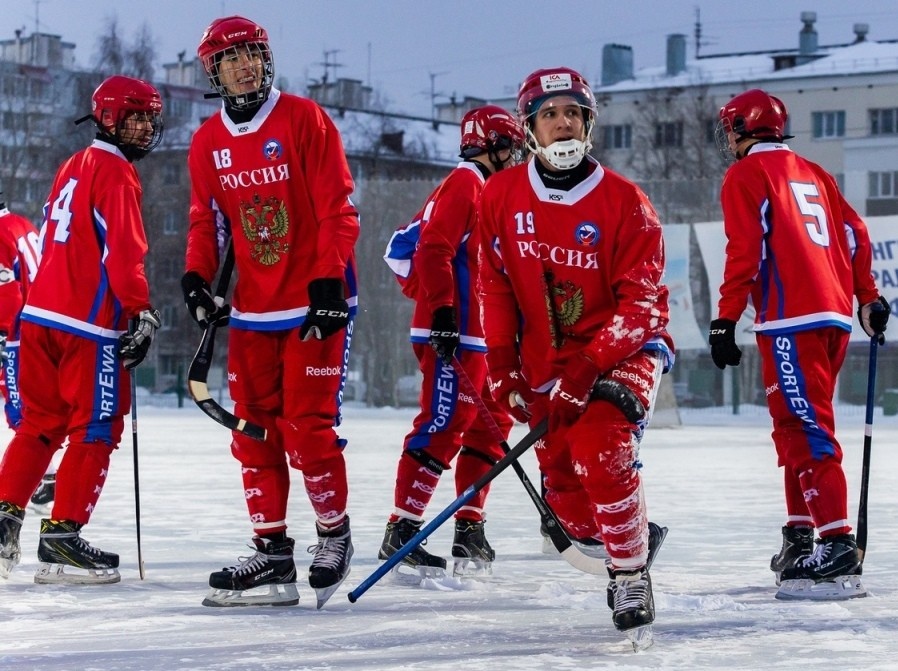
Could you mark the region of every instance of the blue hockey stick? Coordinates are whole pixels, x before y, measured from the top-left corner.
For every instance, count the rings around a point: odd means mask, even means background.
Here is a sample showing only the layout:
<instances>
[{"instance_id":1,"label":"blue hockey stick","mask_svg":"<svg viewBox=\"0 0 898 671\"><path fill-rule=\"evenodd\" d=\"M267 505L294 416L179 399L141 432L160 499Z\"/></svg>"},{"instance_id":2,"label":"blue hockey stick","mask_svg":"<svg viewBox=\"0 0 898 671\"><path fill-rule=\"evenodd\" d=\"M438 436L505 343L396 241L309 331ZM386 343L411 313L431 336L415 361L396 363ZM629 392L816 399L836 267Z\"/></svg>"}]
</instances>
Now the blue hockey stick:
<instances>
[{"instance_id":1,"label":"blue hockey stick","mask_svg":"<svg viewBox=\"0 0 898 671\"><path fill-rule=\"evenodd\" d=\"M870 347L868 373L868 382L866 400L865 428L864 436L862 470L856 539L860 561L863 562L867 543L867 505L872 445L872 431L876 373L877 353L880 336L872 336L870 340Z\"/></svg>"},{"instance_id":2,"label":"blue hockey stick","mask_svg":"<svg viewBox=\"0 0 898 671\"><path fill-rule=\"evenodd\" d=\"M513 463L526 451L546 434L548 423L545 419L540 422L513 448L487 472L472 484L447 507L422 528L369 576L348 594L349 601L354 603L395 566L414 550L479 491Z\"/></svg>"}]
</instances>

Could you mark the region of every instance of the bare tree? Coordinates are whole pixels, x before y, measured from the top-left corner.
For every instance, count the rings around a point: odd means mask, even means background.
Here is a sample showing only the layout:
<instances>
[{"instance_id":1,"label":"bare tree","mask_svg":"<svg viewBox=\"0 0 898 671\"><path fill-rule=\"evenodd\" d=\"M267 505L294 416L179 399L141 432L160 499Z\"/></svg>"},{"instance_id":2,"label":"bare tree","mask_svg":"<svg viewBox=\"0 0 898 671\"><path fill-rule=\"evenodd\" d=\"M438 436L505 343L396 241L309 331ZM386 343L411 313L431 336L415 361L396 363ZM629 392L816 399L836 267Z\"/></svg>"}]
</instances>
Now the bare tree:
<instances>
[{"instance_id":1,"label":"bare tree","mask_svg":"<svg viewBox=\"0 0 898 671\"><path fill-rule=\"evenodd\" d=\"M103 30L97 40L97 50L95 56L96 71L106 76L114 74L124 74L125 58L126 49L119 33L120 33L117 16L113 14L112 16L107 16L103 24Z\"/></svg>"},{"instance_id":2,"label":"bare tree","mask_svg":"<svg viewBox=\"0 0 898 671\"><path fill-rule=\"evenodd\" d=\"M96 71L104 75L123 74L152 82L155 70L154 63L157 57L156 41L148 24L144 22L137 31L132 41L127 42L123 39L117 17L113 15L106 18L100 35L97 40L97 48L94 58Z\"/></svg>"},{"instance_id":3,"label":"bare tree","mask_svg":"<svg viewBox=\"0 0 898 671\"><path fill-rule=\"evenodd\" d=\"M125 50L126 62L126 73L132 76L149 81L153 81L154 73L154 64L157 54L155 45L156 41L147 23L145 21L138 30L132 43Z\"/></svg>"},{"instance_id":4,"label":"bare tree","mask_svg":"<svg viewBox=\"0 0 898 671\"><path fill-rule=\"evenodd\" d=\"M648 194L664 222L683 222L707 220L719 217L718 195L723 169L714 141L713 132L716 108L705 87L691 87L687 89L677 87L651 91L639 102L633 123L633 152L628 164L632 174Z\"/></svg>"}]
</instances>

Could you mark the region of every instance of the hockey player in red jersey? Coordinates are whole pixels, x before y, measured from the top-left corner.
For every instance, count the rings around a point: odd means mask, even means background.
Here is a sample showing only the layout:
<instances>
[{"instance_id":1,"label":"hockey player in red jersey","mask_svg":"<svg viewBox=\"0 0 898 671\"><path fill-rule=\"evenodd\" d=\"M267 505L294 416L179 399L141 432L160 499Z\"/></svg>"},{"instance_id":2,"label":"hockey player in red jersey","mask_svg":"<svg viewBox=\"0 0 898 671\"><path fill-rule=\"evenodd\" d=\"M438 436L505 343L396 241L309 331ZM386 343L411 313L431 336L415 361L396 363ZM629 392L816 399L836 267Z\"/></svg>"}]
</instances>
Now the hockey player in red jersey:
<instances>
[{"instance_id":1,"label":"hockey player in red jersey","mask_svg":"<svg viewBox=\"0 0 898 671\"><path fill-rule=\"evenodd\" d=\"M488 351L489 375L496 400L509 407L516 418L534 424L548 416L549 430L536 449L549 503L572 538L602 540L609 555L614 624L642 644L655 615L647 563L649 551L649 528L638 463L638 442L650 415L662 372L672 361L672 343L665 329L668 319L668 290L661 282L664 260L661 226L653 207L637 186L605 168L588 155L596 113L594 96L586 80L574 70L561 67L538 70L527 77L519 92L518 111L533 158L524 164L497 174L485 185L479 207L484 329Z\"/></svg>"},{"instance_id":2,"label":"hockey player in red jersey","mask_svg":"<svg viewBox=\"0 0 898 671\"><path fill-rule=\"evenodd\" d=\"M14 430L21 424L20 362L19 349L20 315L40 261L39 235L38 230L30 220L9 211L0 191L0 362L3 368L2 387L5 400L4 410L8 426ZM52 460L31 499L31 508L43 514L49 513L55 494L55 466Z\"/></svg>"},{"instance_id":3,"label":"hockey player in red jersey","mask_svg":"<svg viewBox=\"0 0 898 671\"><path fill-rule=\"evenodd\" d=\"M720 193L727 239L725 267L717 318L711 322L709 335L712 357L719 369L740 364L741 352L735 342L735 327L750 298L756 311L755 328L778 462L784 469L786 512L782 549L770 562L780 588L776 597L788 599L841 599L865 595L856 543L848 520L846 479L841 464L842 450L835 436L833 400L837 375L843 363L852 326L853 296L859 301L859 320L867 336L882 338L891 308L877 290L871 272L872 249L865 224L842 196L833 177L784 145L787 109L780 99L754 88L735 97L719 110L718 143L724 155L737 161L727 170ZM820 536L814 549L814 528Z\"/></svg>"},{"instance_id":4,"label":"hockey player in red jersey","mask_svg":"<svg viewBox=\"0 0 898 671\"><path fill-rule=\"evenodd\" d=\"M57 473L58 489L50 518L41 520L36 583L111 583L120 581L118 555L92 547L80 534L96 506L106 478L112 451L118 447L131 401L127 372L144 360L157 329L161 326L159 313L151 307L143 260L148 250L141 214L141 184L133 162L148 155L162 139L162 100L157 90L146 81L117 75L103 80L92 96L92 113L78 121L92 120L98 132L92 145L69 158L57 171L44 212L41 264L21 314L21 361L28 374L21 378L23 418L0 463L0 575L6 575L20 558L18 536L26 504L59 446L68 438L68 444Z\"/></svg>"},{"instance_id":5,"label":"hockey player in red jersey","mask_svg":"<svg viewBox=\"0 0 898 671\"><path fill-rule=\"evenodd\" d=\"M354 188L338 130L316 102L281 92L273 86L274 64L266 30L247 18L232 16L215 20L202 36L197 52L213 87L223 100L222 110L204 122L193 137L188 158L192 189L183 292L190 313L201 325L224 318L209 291L228 237L233 245L237 277L229 317L228 365L229 391L237 414L269 430L264 443L234 431L231 449L240 464L256 554L237 565L212 573L206 605L225 606L249 603L287 605L298 603L293 539L288 537L286 519L291 467L302 472L304 487L315 515L318 541L308 574L320 608L347 576L353 549L347 512L348 486L342 441L336 433L357 298L353 249L359 233L358 214L349 197Z\"/></svg>"},{"instance_id":6,"label":"hockey player in red jersey","mask_svg":"<svg viewBox=\"0 0 898 671\"><path fill-rule=\"evenodd\" d=\"M420 530L427 507L441 475L455 458L456 493L461 494L503 456L502 450L477 413L475 401L461 391L459 377L452 365L455 356L476 388L483 388L491 413L505 436L513 425L507 411L493 403L486 386L485 344L480 317L480 300L476 285L477 247L472 235L476 217L476 207L483 185L490 176L517 161L523 146L523 131L515 118L500 107L489 105L470 110L461 121L461 161L428 198L409 226L398 230L391 239L385 258L401 282L405 294L416 301L410 339L423 376L420 410L404 443L397 470L393 509L378 557L386 560ZM484 534L484 507L489 487L485 487L457 512L452 550L455 575L490 572L495 554ZM402 561L424 573L442 573L447 561L418 547Z\"/></svg>"}]
</instances>

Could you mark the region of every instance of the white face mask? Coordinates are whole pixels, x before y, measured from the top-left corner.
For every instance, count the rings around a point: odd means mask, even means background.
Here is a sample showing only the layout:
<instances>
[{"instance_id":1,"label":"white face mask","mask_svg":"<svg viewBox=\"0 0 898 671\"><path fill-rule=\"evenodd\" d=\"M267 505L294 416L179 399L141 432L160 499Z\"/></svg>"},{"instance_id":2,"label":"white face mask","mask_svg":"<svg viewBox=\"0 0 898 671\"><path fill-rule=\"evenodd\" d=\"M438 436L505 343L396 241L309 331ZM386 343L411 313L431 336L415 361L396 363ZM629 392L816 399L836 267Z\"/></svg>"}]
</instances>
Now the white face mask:
<instances>
[{"instance_id":1,"label":"white face mask","mask_svg":"<svg viewBox=\"0 0 898 671\"><path fill-rule=\"evenodd\" d=\"M566 170L571 169L579 164L590 148L591 143L582 141L575 139L570 139L563 141L557 141L546 147L538 147L537 153L545 159L550 165L559 170Z\"/></svg>"}]
</instances>

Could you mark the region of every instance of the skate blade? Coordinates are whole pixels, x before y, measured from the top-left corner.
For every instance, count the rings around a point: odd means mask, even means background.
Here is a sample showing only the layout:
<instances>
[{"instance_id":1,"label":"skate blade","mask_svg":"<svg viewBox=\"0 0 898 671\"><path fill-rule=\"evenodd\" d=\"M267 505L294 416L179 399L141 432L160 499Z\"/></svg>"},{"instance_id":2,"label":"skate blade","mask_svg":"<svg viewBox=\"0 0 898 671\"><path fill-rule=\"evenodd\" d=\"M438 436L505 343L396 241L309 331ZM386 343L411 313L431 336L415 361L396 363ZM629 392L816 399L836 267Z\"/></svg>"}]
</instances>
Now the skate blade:
<instances>
[{"instance_id":1,"label":"skate blade","mask_svg":"<svg viewBox=\"0 0 898 671\"><path fill-rule=\"evenodd\" d=\"M401 562L393 567L390 572L393 581L399 584L413 586L419 586L423 580L441 580L447 577L445 569L433 566L424 566L422 565L412 566Z\"/></svg>"},{"instance_id":2,"label":"skate blade","mask_svg":"<svg viewBox=\"0 0 898 671\"><path fill-rule=\"evenodd\" d=\"M492 576L492 562L474 560L466 558L456 558L454 562L453 571L453 576L459 578L487 578Z\"/></svg>"},{"instance_id":3,"label":"skate blade","mask_svg":"<svg viewBox=\"0 0 898 671\"><path fill-rule=\"evenodd\" d=\"M594 559L607 560L610 558L604 544L590 545L584 544L576 540L571 539L572 546L588 557Z\"/></svg>"},{"instance_id":4,"label":"skate blade","mask_svg":"<svg viewBox=\"0 0 898 671\"><path fill-rule=\"evenodd\" d=\"M779 600L802 600L835 601L866 597L867 593L859 574L858 575L842 576L834 580L816 582L809 579L783 580L775 596Z\"/></svg>"},{"instance_id":5,"label":"skate blade","mask_svg":"<svg viewBox=\"0 0 898 671\"><path fill-rule=\"evenodd\" d=\"M211 607L267 606L293 606L299 604L299 595L295 583L287 583L283 584L272 584L248 590L231 590L216 588L211 588L201 605Z\"/></svg>"},{"instance_id":6,"label":"skate blade","mask_svg":"<svg viewBox=\"0 0 898 671\"><path fill-rule=\"evenodd\" d=\"M654 644L653 631L653 626L650 624L633 628L625 631L625 634L632 645L634 652L639 652L649 648Z\"/></svg>"},{"instance_id":7,"label":"skate blade","mask_svg":"<svg viewBox=\"0 0 898 671\"><path fill-rule=\"evenodd\" d=\"M336 583L330 586L326 587L313 588L316 595L316 609L320 610L334 594L350 573L350 569L348 567L347 570L343 577Z\"/></svg>"},{"instance_id":8,"label":"skate blade","mask_svg":"<svg viewBox=\"0 0 898 671\"><path fill-rule=\"evenodd\" d=\"M19 563L19 557L16 556L11 558L0 558L0 578L7 579L15 566Z\"/></svg>"},{"instance_id":9,"label":"skate blade","mask_svg":"<svg viewBox=\"0 0 898 671\"><path fill-rule=\"evenodd\" d=\"M39 584L73 584L78 585L111 584L120 582L121 577L117 568L111 568L83 569L62 564L42 562L34 576L34 583Z\"/></svg>"},{"instance_id":10,"label":"skate blade","mask_svg":"<svg viewBox=\"0 0 898 671\"><path fill-rule=\"evenodd\" d=\"M552 542L551 538L547 536L542 536L542 542L541 553L545 555L553 555L557 556L558 554L557 550Z\"/></svg>"}]
</instances>

